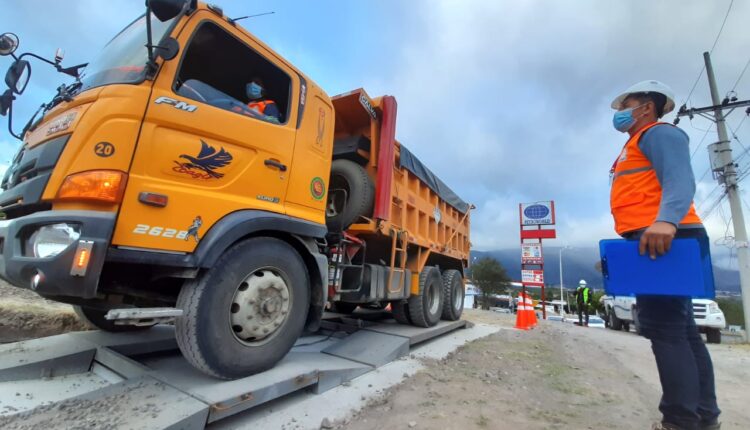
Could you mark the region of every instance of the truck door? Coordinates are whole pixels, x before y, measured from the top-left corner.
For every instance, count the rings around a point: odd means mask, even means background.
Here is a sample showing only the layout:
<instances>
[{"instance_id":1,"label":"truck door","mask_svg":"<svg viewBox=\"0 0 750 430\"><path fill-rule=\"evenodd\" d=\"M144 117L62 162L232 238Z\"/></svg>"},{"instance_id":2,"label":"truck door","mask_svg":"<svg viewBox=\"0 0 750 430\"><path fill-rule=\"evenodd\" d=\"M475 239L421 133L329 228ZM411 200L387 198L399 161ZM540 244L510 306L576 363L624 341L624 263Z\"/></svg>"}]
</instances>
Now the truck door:
<instances>
[{"instance_id":1,"label":"truck door","mask_svg":"<svg viewBox=\"0 0 750 430\"><path fill-rule=\"evenodd\" d=\"M206 11L198 11L177 38L180 46L180 57L164 63L155 82L138 142L113 240L113 245L174 251L190 252L214 223L227 214L244 208L284 213L289 168L291 164L296 131L296 110L299 94L299 78L277 57L245 33ZM279 114L274 116L263 115L249 108L245 86L253 80L261 82L264 89L263 102L274 105Z\"/></svg>"}]
</instances>

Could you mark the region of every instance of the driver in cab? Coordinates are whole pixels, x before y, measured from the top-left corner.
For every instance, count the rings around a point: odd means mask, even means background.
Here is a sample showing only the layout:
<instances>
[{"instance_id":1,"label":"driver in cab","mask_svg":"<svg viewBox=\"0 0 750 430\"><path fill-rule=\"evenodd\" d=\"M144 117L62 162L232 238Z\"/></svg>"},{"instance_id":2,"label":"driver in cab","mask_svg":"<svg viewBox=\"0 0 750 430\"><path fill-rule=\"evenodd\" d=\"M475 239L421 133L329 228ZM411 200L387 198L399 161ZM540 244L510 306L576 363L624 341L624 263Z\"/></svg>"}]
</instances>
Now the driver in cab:
<instances>
[{"instance_id":1,"label":"driver in cab","mask_svg":"<svg viewBox=\"0 0 750 430\"><path fill-rule=\"evenodd\" d=\"M265 86L263 82L260 78L255 77L250 82L246 84L246 94L249 100L247 107L252 110L263 116L264 120L278 124L280 123L280 113L276 103L272 100L265 98Z\"/></svg>"}]
</instances>

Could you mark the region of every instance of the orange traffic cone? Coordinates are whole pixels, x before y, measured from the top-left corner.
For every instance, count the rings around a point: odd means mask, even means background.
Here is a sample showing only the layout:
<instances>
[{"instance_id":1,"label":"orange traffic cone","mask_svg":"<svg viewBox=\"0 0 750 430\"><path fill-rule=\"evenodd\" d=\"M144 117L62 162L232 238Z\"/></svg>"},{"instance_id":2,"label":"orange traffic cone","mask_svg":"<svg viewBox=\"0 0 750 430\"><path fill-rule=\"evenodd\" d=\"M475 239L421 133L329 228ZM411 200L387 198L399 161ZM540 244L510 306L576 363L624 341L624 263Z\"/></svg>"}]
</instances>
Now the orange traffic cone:
<instances>
[{"instance_id":1,"label":"orange traffic cone","mask_svg":"<svg viewBox=\"0 0 750 430\"><path fill-rule=\"evenodd\" d=\"M536 326L537 322L536 316L533 309L533 302L522 292L519 293L517 311L517 319L515 327L518 329L527 330Z\"/></svg>"}]
</instances>

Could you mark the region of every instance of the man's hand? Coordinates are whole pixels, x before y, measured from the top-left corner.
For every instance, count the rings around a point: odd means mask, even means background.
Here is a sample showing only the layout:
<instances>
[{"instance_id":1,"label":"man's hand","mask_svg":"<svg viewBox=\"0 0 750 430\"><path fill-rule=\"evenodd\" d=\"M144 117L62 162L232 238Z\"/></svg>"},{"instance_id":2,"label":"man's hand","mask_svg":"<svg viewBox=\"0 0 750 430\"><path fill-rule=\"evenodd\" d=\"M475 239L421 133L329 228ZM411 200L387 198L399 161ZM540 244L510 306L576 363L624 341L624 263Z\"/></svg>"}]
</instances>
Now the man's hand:
<instances>
[{"instance_id":1,"label":"man's hand","mask_svg":"<svg viewBox=\"0 0 750 430\"><path fill-rule=\"evenodd\" d=\"M676 226L668 222L657 221L645 230L641 237L639 249L640 255L644 255L647 250L651 259L656 259L657 255L662 255L669 251L676 232Z\"/></svg>"}]
</instances>

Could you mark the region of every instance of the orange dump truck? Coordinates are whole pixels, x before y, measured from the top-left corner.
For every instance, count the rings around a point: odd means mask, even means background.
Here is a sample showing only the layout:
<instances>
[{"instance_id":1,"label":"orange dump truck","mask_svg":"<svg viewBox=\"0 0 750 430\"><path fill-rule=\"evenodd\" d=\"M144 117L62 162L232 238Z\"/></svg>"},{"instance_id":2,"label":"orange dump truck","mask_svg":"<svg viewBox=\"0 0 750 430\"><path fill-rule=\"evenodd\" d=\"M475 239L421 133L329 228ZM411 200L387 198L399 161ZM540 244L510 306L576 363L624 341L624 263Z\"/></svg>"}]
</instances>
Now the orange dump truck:
<instances>
[{"instance_id":1,"label":"orange dump truck","mask_svg":"<svg viewBox=\"0 0 750 430\"><path fill-rule=\"evenodd\" d=\"M349 313L359 307L389 308L398 322L425 327L460 318L463 305L463 272L469 261L469 207L395 138L397 105L393 96L371 99L362 89L331 98L311 80L216 7L189 0L148 0L146 13L116 35L90 64L63 68L61 55L50 61L31 53L16 54L17 36L0 34L0 54L14 57L0 101L0 113L12 119L13 100L23 92L31 73L29 61L46 61L76 81L59 87L57 95L17 134L10 120L10 131L23 142L2 182L0 198L0 276L17 287L31 289L46 298L72 304L84 319L106 331L140 331L162 321L174 320L177 341L185 358L202 372L221 378L235 378L268 369L285 356L304 329L317 330L326 307Z\"/></svg>"}]
</instances>

